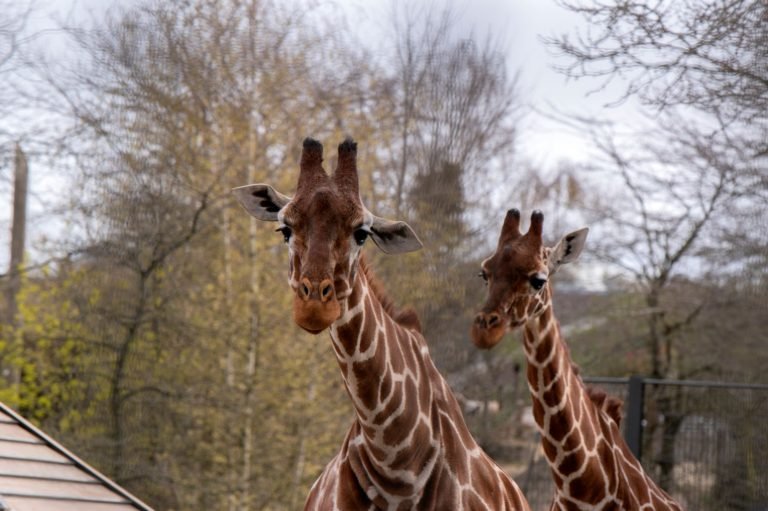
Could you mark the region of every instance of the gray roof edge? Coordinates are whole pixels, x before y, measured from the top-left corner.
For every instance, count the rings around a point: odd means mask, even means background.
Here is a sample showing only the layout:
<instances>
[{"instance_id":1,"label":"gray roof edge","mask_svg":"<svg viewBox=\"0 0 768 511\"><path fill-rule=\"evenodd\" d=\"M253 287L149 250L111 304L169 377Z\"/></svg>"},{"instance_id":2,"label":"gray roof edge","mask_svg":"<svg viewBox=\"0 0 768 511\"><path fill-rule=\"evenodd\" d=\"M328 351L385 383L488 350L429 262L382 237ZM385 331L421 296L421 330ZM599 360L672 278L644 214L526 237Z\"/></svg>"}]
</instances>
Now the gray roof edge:
<instances>
[{"instance_id":1,"label":"gray roof edge","mask_svg":"<svg viewBox=\"0 0 768 511\"><path fill-rule=\"evenodd\" d=\"M132 504L143 511L155 511L151 507L88 464L39 429L2 402L0 402L0 411L10 416L15 420L27 431L43 440L47 445L70 460L79 468L95 478L100 482L111 490L125 498ZM0 511L4 508L0 507Z\"/></svg>"}]
</instances>

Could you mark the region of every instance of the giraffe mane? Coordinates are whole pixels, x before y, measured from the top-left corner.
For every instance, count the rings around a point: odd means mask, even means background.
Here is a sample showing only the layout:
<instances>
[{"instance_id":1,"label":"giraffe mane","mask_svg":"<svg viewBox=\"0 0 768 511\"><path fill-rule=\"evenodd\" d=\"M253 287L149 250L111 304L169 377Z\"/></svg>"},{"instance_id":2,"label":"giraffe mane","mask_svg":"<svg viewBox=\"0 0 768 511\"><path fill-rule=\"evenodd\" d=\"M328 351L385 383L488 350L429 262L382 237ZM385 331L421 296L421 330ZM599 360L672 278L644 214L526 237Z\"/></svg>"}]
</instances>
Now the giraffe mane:
<instances>
[{"instance_id":1,"label":"giraffe mane","mask_svg":"<svg viewBox=\"0 0 768 511\"><path fill-rule=\"evenodd\" d=\"M617 426L620 426L622 417L621 412L623 401L617 397L611 396L601 389L592 386L588 386L585 388L590 399L595 405L599 409L605 412L610 418L616 422Z\"/></svg>"},{"instance_id":2,"label":"giraffe mane","mask_svg":"<svg viewBox=\"0 0 768 511\"><path fill-rule=\"evenodd\" d=\"M361 254L359 265L367 281L370 290L380 303L385 312L397 323L402 326L411 330L422 332L421 324L417 314L413 308L409 307L398 309L395 305L393 301L388 295L381 282L376 276L372 268L366 260L363 253Z\"/></svg>"}]
</instances>

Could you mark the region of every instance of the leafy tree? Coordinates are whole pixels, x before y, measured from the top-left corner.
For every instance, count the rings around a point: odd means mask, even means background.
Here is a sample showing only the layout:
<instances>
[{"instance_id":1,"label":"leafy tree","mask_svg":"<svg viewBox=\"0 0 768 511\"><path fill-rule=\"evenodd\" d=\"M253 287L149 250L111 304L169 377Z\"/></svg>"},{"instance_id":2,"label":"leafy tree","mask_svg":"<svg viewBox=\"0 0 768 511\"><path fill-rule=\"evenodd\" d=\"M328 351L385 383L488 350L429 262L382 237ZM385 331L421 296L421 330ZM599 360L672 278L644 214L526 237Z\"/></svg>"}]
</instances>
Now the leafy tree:
<instances>
[{"instance_id":1,"label":"leafy tree","mask_svg":"<svg viewBox=\"0 0 768 511\"><path fill-rule=\"evenodd\" d=\"M322 120L324 106L316 106L314 94L325 90L311 81L314 55L304 49L325 39L301 19L301 10L277 8L265 2L179 2L165 6L138 6L111 19L106 26L74 34L91 62L67 81L49 72L48 77L71 107L78 124L70 134L72 147L91 147L91 152L80 152L82 187L74 203L82 215L81 239L73 239L81 256L77 263L89 267L91 291L98 290L102 301L87 316L105 375L97 384L108 390L104 400L94 405L101 409L102 431L78 440L95 464L160 508L182 508L261 509L281 503L289 506L306 487L337 441L326 432L338 430L344 406L331 406L340 414L320 414L315 401L337 403L341 388L325 386L327 367L335 367L330 356L317 368L317 357L297 357L295 351L308 343L284 318L288 306L268 291L282 285L275 268L285 264L276 252L277 237L269 243L232 207L230 187L280 174L293 167L296 128L308 129L307 119ZM325 416L329 424L309 422L312 416Z\"/></svg>"},{"instance_id":2,"label":"leafy tree","mask_svg":"<svg viewBox=\"0 0 768 511\"><path fill-rule=\"evenodd\" d=\"M0 350L6 377L13 367L20 376L19 381L4 381L0 401L16 408L27 417L53 434L59 432L65 436L70 435L94 414L95 389L89 386L87 379L94 377L94 354L87 342L88 333L82 321L83 308L96 305L99 296L91 295L85 304L73 300L73 291L83 284L85 277L83 272L63 269L56 274L46 268L35 275L23 274L22 286L18 294L18 320L15 328L4 328Z\"/></svg>"}]
</instances>

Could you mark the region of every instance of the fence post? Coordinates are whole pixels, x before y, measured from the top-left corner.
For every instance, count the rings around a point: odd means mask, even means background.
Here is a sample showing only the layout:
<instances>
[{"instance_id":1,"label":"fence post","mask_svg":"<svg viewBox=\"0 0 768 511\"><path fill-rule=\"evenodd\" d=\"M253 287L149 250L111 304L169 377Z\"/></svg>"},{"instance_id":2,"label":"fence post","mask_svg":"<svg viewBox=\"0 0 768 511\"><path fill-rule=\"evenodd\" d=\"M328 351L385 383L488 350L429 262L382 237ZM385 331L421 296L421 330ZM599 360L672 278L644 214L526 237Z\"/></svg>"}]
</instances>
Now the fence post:
<instances>
[{"instance_id":1,"label":"fence post","mask_svg":"<svg viewBox=\"0 0 768 511\"><path fill-rule=\"evenodd\" d=\"M629 448L639 461L642 454L642 427L644 403L644 380L642 376L633 375L629 378L628 401L626 420L625 439Z\"/></svg>"}]
</instances>

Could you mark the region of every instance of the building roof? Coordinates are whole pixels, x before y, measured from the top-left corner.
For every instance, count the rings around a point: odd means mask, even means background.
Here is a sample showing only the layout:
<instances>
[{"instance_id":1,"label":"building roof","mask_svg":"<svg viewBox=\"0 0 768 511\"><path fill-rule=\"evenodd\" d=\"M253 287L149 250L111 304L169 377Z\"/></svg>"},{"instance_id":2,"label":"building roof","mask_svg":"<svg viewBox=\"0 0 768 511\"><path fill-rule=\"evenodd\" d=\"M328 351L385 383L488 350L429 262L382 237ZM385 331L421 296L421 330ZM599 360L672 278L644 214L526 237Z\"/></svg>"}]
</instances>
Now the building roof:
<instances>
[{"instance_id":1,"label":"building roof","mask_svg":"<svg viewBox=\"0 0 768 511\"><path fill-rule=\"evenodd\" d=\"M150 507L84 462L5 405L0 402L0 511L153 511Z\"/></svg>"}]
</instances>

